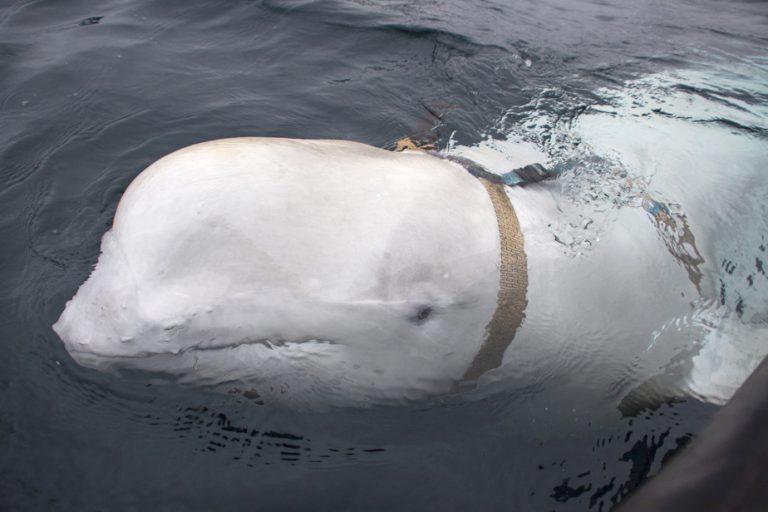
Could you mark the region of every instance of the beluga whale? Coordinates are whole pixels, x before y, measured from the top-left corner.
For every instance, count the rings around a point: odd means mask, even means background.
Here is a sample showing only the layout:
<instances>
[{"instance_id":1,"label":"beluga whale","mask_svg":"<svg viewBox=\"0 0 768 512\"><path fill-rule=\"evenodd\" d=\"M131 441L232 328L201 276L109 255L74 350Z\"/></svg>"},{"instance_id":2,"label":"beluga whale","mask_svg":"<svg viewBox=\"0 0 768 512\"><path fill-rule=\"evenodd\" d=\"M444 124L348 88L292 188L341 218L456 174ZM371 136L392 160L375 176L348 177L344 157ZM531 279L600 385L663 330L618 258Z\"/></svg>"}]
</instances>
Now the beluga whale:
<instances>
[{"instance_id":1,"label":"beluga whale","mask_svg":"<svg viewBox=\"0 0 768 512\"><path fill-rule=\"evenodd\" d=\"M52 326L75 361L84 366L111 372L135 370L165 375L183 384L208 387L262 401L300 407L359 406L408 403L507 378L522 379L565 372L594 373L596 382L610 378L610 372L597 371L613 361L631 362L674 314L684 314L701 291L703 259L683 218L673 216L665 204L646 197L643 208L623 208L587 257L573 258L552 231L552 224L563 221L556 185L535 167L519 172L513 181L472 162L471 150L462 158L445 158L413 147L396 152L348 141L245 137L204 142L175 151L149 166L135 178L120 199L111 229L103 236L98 263Z\"/></svg>"}]
</instances>

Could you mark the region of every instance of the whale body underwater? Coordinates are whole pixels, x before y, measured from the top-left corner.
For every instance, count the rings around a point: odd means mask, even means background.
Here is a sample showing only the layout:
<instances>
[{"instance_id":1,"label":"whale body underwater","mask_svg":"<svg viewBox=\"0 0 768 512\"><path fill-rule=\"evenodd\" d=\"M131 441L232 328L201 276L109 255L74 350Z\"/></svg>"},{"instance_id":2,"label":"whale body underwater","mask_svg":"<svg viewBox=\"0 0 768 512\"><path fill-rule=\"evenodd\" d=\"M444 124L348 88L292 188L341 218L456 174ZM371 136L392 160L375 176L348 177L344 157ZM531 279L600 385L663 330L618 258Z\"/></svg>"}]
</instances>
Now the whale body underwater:
<instances>
[{"instance_id":1,"label":"whale body underwater","mask_svg":"<svg viewBox=\"0 0 768 512\"><path fill-rule=\"evenodd\" d=\"M670 318L690 312L690 303L702 294L701 258L683 218L674 218L664 205L647 198L645 208L622 208L593 251L578 259L566 254L549 227L561 216L555 183L547 182L512 188L472 175L459 163L421 151L393 152L350 141L237 138L198 143L165 156L144 170L129 186L119 203L112 228L103 236L98 263L53 327L77 363L107 371L138 370L263 401L300 406L361 406L410 402L517 375L552 375L566 371L595 372L595 380L612 378L603 366L610 360L627 365L647 351L649 343ZM730 390L704 398L719 402L728 398ZM578 353L579 368L568 367Z\"/></svg>"}]
</instances>

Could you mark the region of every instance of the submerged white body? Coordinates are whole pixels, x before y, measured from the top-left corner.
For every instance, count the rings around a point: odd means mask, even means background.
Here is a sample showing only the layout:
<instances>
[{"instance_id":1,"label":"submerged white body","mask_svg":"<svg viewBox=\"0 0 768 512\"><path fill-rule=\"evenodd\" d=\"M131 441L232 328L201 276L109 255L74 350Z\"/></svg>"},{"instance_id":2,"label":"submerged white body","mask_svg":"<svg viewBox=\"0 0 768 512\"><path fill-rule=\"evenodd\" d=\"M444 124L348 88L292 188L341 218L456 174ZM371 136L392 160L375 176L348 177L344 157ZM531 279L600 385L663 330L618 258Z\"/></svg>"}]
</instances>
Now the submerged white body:
<instances>
[{"instance_id":1,"label":"submerged white body","mask_svg":"<svg viewBox=\"0 0 768 512\"><path fill-rule=\"evenodd\" d=\"M499 287L500 231L489 196L479 181L457 164L420 152L395 153L352 142L246 138L214 141L185 148L154 163L132 183L119 204L112 230L105 235L97 268L69 303L54 328L78 363L97 368L130 368L168 373L183 382L215 386L272 401L316 406L394 403L452 391L477 354L495 310ZM620 370L605 366L619 360L624 369L643 352L667 320L688 311L698 292L683 269L670 257L647 214L640 208L621 208L596 249L578 259L565 254L549 228L561 215L552 185L541 184L507 191L522 227L528 264L527 306L524 320L495 375L515 375L534 380L550 375L593 372L596 385L609 384Z\"/></svg>"}]
</instances>

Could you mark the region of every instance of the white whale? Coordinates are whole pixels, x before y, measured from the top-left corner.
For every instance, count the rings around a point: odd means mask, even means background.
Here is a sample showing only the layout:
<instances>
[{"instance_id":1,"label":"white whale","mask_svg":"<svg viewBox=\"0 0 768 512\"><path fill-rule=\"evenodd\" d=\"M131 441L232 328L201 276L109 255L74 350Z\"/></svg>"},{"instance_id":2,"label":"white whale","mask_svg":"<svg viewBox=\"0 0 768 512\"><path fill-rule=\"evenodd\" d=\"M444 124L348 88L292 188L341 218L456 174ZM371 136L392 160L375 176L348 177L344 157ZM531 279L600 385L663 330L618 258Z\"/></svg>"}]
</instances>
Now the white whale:
<instances>
[{"instance_id":1,"label":"white whale","mask_svg":"<svg viewBox=\"0 0 768 512\"><path fill-rule=\"evenodd\" d=\"M701 287L693 270L669 251L669 245L643 208L622 208L588 257L572 258L552 233L551 224L563 221L554 186L545 183L523 188L505 188L474 177L460 164L418 151L393 152L345 141L235 138L197 144L172 153L150 166L134 180L120 201L111 230L104 235L97 268L69 302L54 328L73 358L82 365L104 370L134 369L165 373L181 381L294 405L363 405L404 402L453 391L466 381L488 380L505 373L534 380L543 375L592 372L598 388L617 376L606 369L614 361L633 361L671 318L688 313Z\"/></svg>"}]
</instances>

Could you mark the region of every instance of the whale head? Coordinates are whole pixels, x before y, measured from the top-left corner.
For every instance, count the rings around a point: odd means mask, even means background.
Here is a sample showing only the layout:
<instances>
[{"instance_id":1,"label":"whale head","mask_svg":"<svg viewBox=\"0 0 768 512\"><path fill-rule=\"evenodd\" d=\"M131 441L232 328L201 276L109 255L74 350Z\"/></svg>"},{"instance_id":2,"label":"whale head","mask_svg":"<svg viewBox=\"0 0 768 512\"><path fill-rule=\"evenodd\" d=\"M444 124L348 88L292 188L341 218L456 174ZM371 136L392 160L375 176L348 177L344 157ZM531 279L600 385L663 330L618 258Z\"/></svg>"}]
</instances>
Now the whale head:
<instances>
[{"instance_id":1,"label":"whale head","mask_svg":"<svg viewBox=\"0 0 768 512\"><path fill-rule=\"evenodd\" d=\"M353 143L251 139L236 139L196 145L161 159L138 177L121 199L112 229L103 237L100 257L93 273L67 304L54 329L74 359L82 365L110 372L125 369L161 372L184 383L257 393L279 401L300 403L363 404L408 400L450 390L466 371L479 350L496 307L499 284L499 237L492 204L482 186L456 165L424 154L396 154Z\"/></svg>"}]
</instances>

